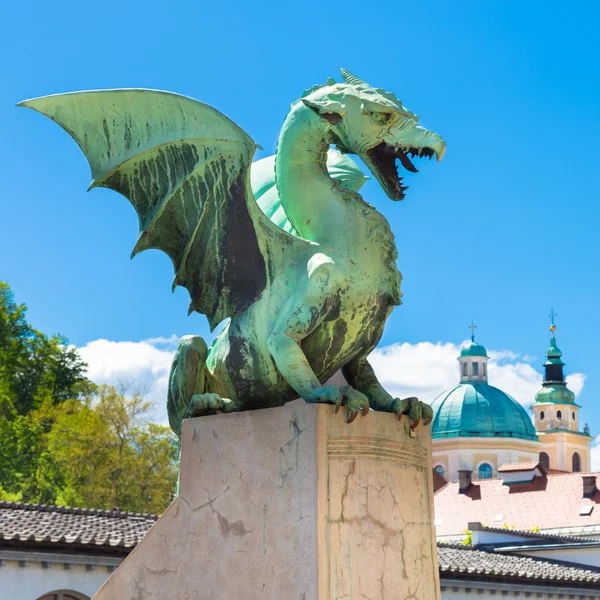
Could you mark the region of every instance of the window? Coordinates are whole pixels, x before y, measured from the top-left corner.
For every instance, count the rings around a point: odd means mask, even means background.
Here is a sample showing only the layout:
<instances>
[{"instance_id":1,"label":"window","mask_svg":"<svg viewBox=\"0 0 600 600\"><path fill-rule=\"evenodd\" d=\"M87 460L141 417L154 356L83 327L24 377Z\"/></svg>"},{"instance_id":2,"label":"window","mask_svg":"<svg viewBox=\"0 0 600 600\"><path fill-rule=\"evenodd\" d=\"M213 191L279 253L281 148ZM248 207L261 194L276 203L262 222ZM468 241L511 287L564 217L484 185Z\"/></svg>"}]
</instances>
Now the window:
<instances>
[{"instance_id":1,"label":"window","mask_svg":"<svg viewBox=\"0 0 600 600\"><path fill-rule=\"evenodd\" d=\"M576 416L574 410L572 413L572 420L574 421L576 420Z\"/></svg>"},{"instance_id":2,"label":"window","mask_svg":"<svg viewBox=\"0 0 600 600\"><path fill-rule=\"evenodd\" d=\"M479 466L478 475L479 473L479 479L491 479L492 477L492 466L486 463L484 463Z\"/></svg>"},{"instance_id":3,"label":"window","mask_svg":"<svg viewBox=\"0 0 600 600\"><path fill-rule=\"evenodd\" d=\"M556 414L556 416L558 420L562 420L562 411L560 410L558 410Z\"/></svg>"},{"instance_id":4,"label":"window","mask_svg":"<svg viewBox=\"0 0 600 600\"><path fill-rule=\"evenodd\" d=\"M581 460L580 455L576 452L574 452L572 458L572 471L575 472L581 472Z\"/></svg>"},{"instance_id":5,"label":"window","mask_svg":"<svg viewBox=\"0 0 600 600\"><path fill-rule=\"evenodd\" d=\"M482 368L484 378L485 377L487 377L487 365L484 361L484 363L482 363Z\"/></svg>"},{"instance_id":6,"label":"window","mask_svg":"<svg viewBox=\"0 0 600 600\"><path fill-rule=\"evenodd\" d=\"M435 471L443 477L445 476L445 470L443 466L441 465L436 465L434 469Z\"/></svg>"},{"instance_id":7,"label":"window","mask_svg":"<svg viewBox=\"0 0 600 600\"><path fill-rule=\"evenodd\" d=\"M462 374L465 378L468 374L468 365L465 361L462 366Z\"/></svg>"},{"instance_id":8,"label":"window","mask_svg":"<svg viewBox=\"0 0 600 600\"><path fill-rule=\"evenodd\" d=\"M474 376L478 376L478 371L479 363L475 362L473 362L472 365L472 373Z\"/></svg>"},{"instance_id":9,"label":"window","mask_svg":"<svg viewBox=\"0 0 600 600\"><path fill-rule=\"evenodd\" d=\"M87 596L81 595L75 592L65 591L57 591L45 595L37 600L87 600Z\"/></svg>"},{"instance_id":10,"label":"window","mask_svg":"<svg viewBox=\"0 0 600 600\"><path fill-rule=\"evenodd\" d=\"M539 461L541 465L544 469L549 469L550 467L550 459L548 454L542 451L539 455Z\"/></svg>"},{"instance_id":11,"label":"window","mask_svg":"<svg viewBox=\"0 0 600 600\"><path fill-rule=\"evenodd\" d=\"M544 421L545 417L545 414L543 410L541 411L540 412L540 421Z\"/></svg>"}]
</instances>

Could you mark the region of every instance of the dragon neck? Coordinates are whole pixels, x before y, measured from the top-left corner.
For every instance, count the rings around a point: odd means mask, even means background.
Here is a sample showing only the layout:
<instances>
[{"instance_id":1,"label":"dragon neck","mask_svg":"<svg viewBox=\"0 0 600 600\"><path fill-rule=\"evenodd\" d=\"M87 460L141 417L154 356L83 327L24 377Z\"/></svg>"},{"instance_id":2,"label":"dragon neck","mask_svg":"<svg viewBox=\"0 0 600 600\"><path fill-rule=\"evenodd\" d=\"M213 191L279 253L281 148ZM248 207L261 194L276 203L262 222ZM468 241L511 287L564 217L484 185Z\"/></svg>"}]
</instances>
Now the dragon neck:
<instances>
[{"instance_id":1,"label":"dragon neck","mask_svg":"<svg viewBox=\"0 0 600 600\"><path fill-rule=\"evenodd\" d=\"M305 106L300 100L293 104L282 128L278 142L275 164L276 182L282 205L289 220L300 236L311 241L332 245L338 247L343 246L344 226L348 219L346 202L350 193L344 190L328 175L326 164L328 148L331 142L327 121Z\"/></svg>"},{"instance_id":2,"label":"dragon neck","mask_svg":"<svg viewBox=\"0 0 600 600\"><path fill-rule=\"evenodd\" d=\"M275 163L275 176L281 203L290 222L298 234L305 239L325 245L330 245L348 254L360 265L367 266L371 273L380 266L381 270L379 279L391 305L400 304L400 286L401 276L395 264L397 253L393 234L386 219L371 206L364 202L360 194L344 189L327 172L327 150L334 140L326 120L299 101L293 104L284 124L278 142Z\"/></svg>"}]
</instances>

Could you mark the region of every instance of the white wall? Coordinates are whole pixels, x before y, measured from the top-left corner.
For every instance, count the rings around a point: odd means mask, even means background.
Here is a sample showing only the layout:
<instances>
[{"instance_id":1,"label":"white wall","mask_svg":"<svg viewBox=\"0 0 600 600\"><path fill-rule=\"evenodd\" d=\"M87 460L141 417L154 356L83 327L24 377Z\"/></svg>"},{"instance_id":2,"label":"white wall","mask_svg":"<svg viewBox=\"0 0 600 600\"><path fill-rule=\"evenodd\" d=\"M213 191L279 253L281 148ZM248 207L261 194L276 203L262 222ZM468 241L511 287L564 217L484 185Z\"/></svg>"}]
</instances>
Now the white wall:
<instances>
[{"instance_id":1,"label":"white wall","mask_svg":"<svg viewBox=\"0 0 600 600\"><path fill-rule=\"evenodd\" d=\"M0 551L0 600L36 600L44 595L58 590L75 592L89 598L93 596L108 578L112 570L120 563L119 559L112 558L100 559L79 555L71 555L61 556L56 554ZM47 565L45 569L43 563Z\"/></svg>"},{"instance_id":2,"label":"white wall","mask_svg":"<svg viewBox=\"0 0 600 600\"><path fill-rule=\"evenodd\" d=\"M564 561L578 563L596 567L600 567L600 547L589 548L576 548L551 550L547 549L543 550L528 549L521 552L514 552L521 555L525 555L538 558L544 558L556 561Z\"/></svg>"},{"instance_id":3,"label":"white wall","mask_svg":"<svg viewBox=\"0 0 600 600\"><path fill-rule=\"evenodd\" d=\"M537 463L539 459L539 451L534 452L519 448L519 441L507 437L512 443L512 447L502 447L496 438L489 438L490 449L477 447L472 449L463 447L455 450L441 449L436 449L435 439L433 446L432 455L433 459L432 463L434 467L439 464L443 464L442 457L447 457L448 469L445 473L446 481L458 481L458 470L464 469L473 471L473 479L477 479L479 466L481 461L475 459L476 455L496 455L496 465L492 464L493 472L493 477L498 477L497 468L506 464L516 464L523 461L526 457L528 461ZM479 443L484 438L474 438ZM461 442L465 444L464 440L470 439L462 437ZM482 462L491 462L487 460Z\"/></svg>"}]
</instances>

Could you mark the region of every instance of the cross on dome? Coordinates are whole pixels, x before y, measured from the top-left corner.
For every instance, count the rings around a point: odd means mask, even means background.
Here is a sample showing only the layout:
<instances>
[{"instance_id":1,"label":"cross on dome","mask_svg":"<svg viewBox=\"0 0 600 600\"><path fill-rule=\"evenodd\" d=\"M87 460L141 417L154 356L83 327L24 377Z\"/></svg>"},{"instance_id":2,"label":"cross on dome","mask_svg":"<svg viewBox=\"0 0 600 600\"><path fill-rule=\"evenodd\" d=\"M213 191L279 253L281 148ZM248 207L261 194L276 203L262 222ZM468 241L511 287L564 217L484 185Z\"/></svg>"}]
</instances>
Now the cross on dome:
<instances>
[{"instance_id":1,"label":"cross on dome","mask_svg":"<svg viewBox=\"0 0 600 600\"><path fill-rule=\"evenodd\" d=\"M475 329L478 327L474 323L472 319L471 324L469 327L471 330L471 340L474 341L475 339L475 334L474 336Z\"/></svg>"}]
</instances>

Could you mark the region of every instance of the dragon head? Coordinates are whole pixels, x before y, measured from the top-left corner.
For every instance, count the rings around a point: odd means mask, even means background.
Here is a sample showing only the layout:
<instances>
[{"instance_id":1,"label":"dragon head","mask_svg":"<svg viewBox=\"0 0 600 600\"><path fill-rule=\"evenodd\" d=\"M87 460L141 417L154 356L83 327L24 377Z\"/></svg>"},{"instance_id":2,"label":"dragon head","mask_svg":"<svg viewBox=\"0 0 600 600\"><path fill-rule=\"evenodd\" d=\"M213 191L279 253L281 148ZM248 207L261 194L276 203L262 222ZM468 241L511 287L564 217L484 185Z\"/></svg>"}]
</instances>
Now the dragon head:
<instances>
[{"instance_id":1,"label":"dragon head","mask_svg":"<svg viewBox=\"0 0 600 600\"><path fill-rule=\"evenodd\" d=\"M439 162L445 151L446 143L440 136L418 125L418 116L409 110L391 93L372 87L342 68L344 83L338 84L330 78L324 86L316 86L306 92L301 101L327 121L332 140L341 152L356 154L365 162L391 200L403 200L407 186L402 185L403 179L399 174L396 160L409 172L418 172L410 157L431 158L435 155Z\"/></svg>"}]
</instances>

